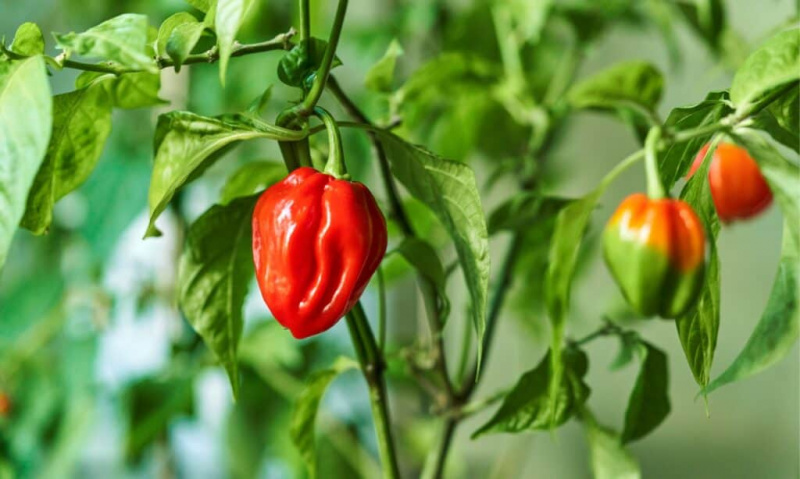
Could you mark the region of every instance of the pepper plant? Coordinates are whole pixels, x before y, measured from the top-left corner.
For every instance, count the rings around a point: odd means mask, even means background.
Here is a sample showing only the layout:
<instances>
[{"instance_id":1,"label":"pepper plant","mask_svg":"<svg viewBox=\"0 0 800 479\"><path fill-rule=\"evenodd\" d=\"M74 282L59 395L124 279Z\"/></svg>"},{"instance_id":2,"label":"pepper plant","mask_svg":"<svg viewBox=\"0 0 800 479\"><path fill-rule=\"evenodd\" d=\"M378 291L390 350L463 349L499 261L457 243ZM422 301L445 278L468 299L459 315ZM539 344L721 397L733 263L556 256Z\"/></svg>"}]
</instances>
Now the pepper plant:
<instances>
[{"instance_id":1,"label":"pepper plant","mask_svg":"<svg viewBox=\"0 0 800 479\"><path fill-rule=\"evenodd\" d=\"M671 410L666 356L658 345L666 338L645 338L640 329L647 321L672 321L689 367L671 374L692 374L702 397L774 365L793 349L798 337L798 246L800 239L799 27L787 21L745 55L743 42L729 26L721 0L635 2L481 0L462 10L441 2L432 21L444 35L405 53L399 27L381 59L361 75L365 91L356 97L335 74L348 68L348 52L337 47L348 34L348 0L325 2L336 6L328 29L313 27L310 0L298 0L294 20L277 29L257 27L261 41L240 42L241 29L256 12L280 8L253 0L188 0L188 6L154 26L143 13L123 13L85 30L45 36L35 23L23 23L0 44L0 267L7 261L16 229L63 239L57 220L58 202L82 186L96 169L119 110L150 108L158 112L147 198L149 217L144 239L162 235L159 218L168 210L181 211L189 185L229 161L235 148L246 160L228 177L216 202L191 222L169 231L182 245L173 292L193 340L175 346L175 362L190 362L190 371L164 389L148 383L131 393L132 410L150 400L178 405L162 413L168 417L189 408L185 392L200 370L221 366L227 374L238 425L270 423L250 393L279 376L292 410L286 433L312 476L332 477L319 457L315 429L323 394L340 373L358 368L366 383L374 427L379 470L355 472L386 477L444 477L456 430L467 417L494 409L470 437L479 442L494 434L534 431L553 434L568 421L578 421L586 430L594 475L599 478L640 477L639 467L626 445L656 432ZM743 221L762 211L772 199L785 220L781 257L770 296L736 360L711 374L721 316L721 258L715 242L731 218ZM593 43L626 21L661 33L674 66L682 60L673 24L687 26L734 76L728 87L658 116L664 85L662 73L646 59L625 61L579 76ZM571 289L593 235L592 214L620 175L631 168L645 168L648 180L616 212L603 235L604 257L627 303L626 320L597 310L596 330L581 339L570 337ZM618 162L589 192L576 198L555 194L551 155L577 117L588 111L610 116L629 128L642 146ZM640 370L628 396L624 424L610 429L590 411L587 344L608 335L621 340L621 365L639 357ZM220 86L230 89L246 81L264 88L248 107L232 113L224 104L214 113L175 109L160 97L163 72L198 68L211 63ZM479 389L497 347L497 324L514 316L549 332L547 352L518 379L496 392ZM281 348L260 350L251 338L262 335L315 344L341 319L346 321L353 348L326 368L281 368ZM394 392L410 388L439 429L422 461L404 445L402 425L393 420ZM0 425L12 432L27 355L13 349L0 374ZM392 333L415 321L390 310L392 287L413 275L427 326L409 336ZM11 439L0 443L2 467L33 475L38 468ZM289 329L267 329L273 320L246 328L245 298L261 289L260 311ZM276 56L277 71L233 73L232 65L244 56ZM50 79L76 71L74 89L53 96ZM249 156L264 141L276 143L282 163ZM45 317L39 346L47 343L63 324ZM159 434L128 442L132 457ZM390 15L413 15L414 7L391 2ZM490 246L503 251L498 261L490 261ZM375 305L358 302L365 290ZM253 374L267 360L269 373ZM750 184L759 193L748 203ZM254 454L263 460L264 443Z\"/></svg>"}]
</instances>

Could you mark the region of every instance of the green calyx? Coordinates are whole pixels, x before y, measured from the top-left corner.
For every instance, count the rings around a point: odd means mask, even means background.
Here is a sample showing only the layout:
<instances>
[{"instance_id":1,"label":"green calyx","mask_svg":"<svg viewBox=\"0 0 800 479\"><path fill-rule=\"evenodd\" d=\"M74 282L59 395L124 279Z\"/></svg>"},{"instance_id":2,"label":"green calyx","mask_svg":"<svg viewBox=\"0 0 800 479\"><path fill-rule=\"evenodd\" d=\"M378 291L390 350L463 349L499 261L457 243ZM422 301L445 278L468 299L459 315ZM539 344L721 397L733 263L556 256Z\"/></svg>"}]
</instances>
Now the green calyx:
<instances>
[{"instance_id":1,"label":"green calyx","mask_svg":"<svg viewBox=\"0 0 800 479\"><path fill-rule=\"evenodd\" d=\"M610 225L605 231L603 237L604 256L609 269L631 307L638 313L647 317L658 316L668 319L676 318L689 310L694 303L701 289L704 276L704 267L702 263L697 267L688 271L681 271L673 262L668 255L650 245L637 242L622 237L617 227Z\"/></svg>"}]
</instances>

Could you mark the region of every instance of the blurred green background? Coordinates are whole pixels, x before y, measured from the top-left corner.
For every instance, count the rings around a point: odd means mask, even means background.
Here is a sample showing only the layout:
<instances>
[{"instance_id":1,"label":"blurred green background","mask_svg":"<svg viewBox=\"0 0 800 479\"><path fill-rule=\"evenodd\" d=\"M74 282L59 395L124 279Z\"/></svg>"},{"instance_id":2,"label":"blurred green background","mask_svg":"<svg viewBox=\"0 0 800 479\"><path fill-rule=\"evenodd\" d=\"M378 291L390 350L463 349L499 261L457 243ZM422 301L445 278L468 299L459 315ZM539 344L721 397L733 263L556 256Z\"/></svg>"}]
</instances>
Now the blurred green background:
<instances>
[{"instance_id":1,"label":"blurred green background","mask_svg":"<svg viewBox=\"0 0 800 479\"><path fill-rule=\"evenodd\" d=\"M146 227L146 201L152 157L152 135L157 114L172 109L187 109L209 115L242 110L269 84L276 83L270 110L274 114L298 93L276 84L277 52L232 60L224 90L215 66L201 65L162 73L161 97L172 103L160 110L115 111L112 134L97 169L83 187L57 204L54 229L41 238L20 230L0 279L0 387L11 395L13 413L0 421L0 479L13 470L23 477L178 477L182 478L253 477L277 478L302 477L306 472L288 440L288 416L304 377L342 354L352 355L344 324L312 340L297 342L273 323L257 294L250 296L246 307L247 333L242 345L243 398L233 406L227 380L175 307L174 281L185 226L216 201L223 180L239 165L255 159L279 159L277 147L268 141L243 146L182 192L160 223L165 237L140 241ZM786 360L754 378L720 389L709 398L708 414L687 366L672 322L652 321L638 325L643 336L669 353L672 414L654 434L631 446L646 478L800 478L800 375L797 346ZM362 92L363 76L395 37L407 51L398 68L402 80L460 34L477 1L351 0L339 53L345 65L335 72L349 92L376 118L389 119L382 98ZM718 374L739 352L763 309L778 261L781 218L774 208L757 220L723 229L719 242L722 265L722 318L714 370ZM497 435L470 442L469 436L486 418L487 412L467 421L458 432L448 471L450 477L590 478L583 430L571 423L554 434ZM614 26L587 50L579 76L587 75L623 59L645 59L660 67L667 77L661 115L674 107L699 102L708 91L729 87L731 58L721 62L682 22L671 26L683 59L676 64L657 29L631 25ZM319 424L324 477L376 476L376 452L365 388L359 374L349 373L336 381L326 396ZM639 146L629 130L610 117L586 113L579 116L555 148L547 166L553 191L576 196L590 190L602 174ZM146 13L154 26L173 13L190 8L180 0L0 0L0 33L9 39L20 22L35 21L46 32L81 31L122 12ZM479 396L511 385L521 373L534 366L546 349L545 319L539 311L517 306L504 316ZM591 406L603 424L620 425L636 368L610 373L606 367L616 354L617 342L605 338L589 345ZM619 309L621 300L596 251L590 251L575 288L570 335L578 337L597 328L602 314ZM417 389L395 369L389 379L395 420L400 430L401 462L420 463L435 430ZM743 54L798 12L792 0L727 1L729 25L738 33ZM391 342L402 345L426 328L413 319L422 308L412 278L398 274L390 283L389 312ZM296 25L294 1L260 0L240 35L242 41L261 41ZM632 168L606 194L593 224L596 232L622 197L644 185L643 168ZM347 161L355 176L369 181L374 172L368 144L360 133L346 132ZM335 3L312 0L314 33L325 37ZM461 137L453 134L423 140L440 153L458 156ZM52 76L55 93L70 91L77 73L65 71ZM455 308L451 350L461 341L462 313ZM502 184L486 194L487 212L504 197ZM364 296L369 313L376 310L376 290L372 286ZM474 162L482 183L492 170L488 162ZM497 237L491 250L496 265L506 238ZM464 292L454 286L453 297L464 299ZM478 43L485 32L473 32ZM328 99L323 102L343 116Z\"/></svg>"}]
</instances>

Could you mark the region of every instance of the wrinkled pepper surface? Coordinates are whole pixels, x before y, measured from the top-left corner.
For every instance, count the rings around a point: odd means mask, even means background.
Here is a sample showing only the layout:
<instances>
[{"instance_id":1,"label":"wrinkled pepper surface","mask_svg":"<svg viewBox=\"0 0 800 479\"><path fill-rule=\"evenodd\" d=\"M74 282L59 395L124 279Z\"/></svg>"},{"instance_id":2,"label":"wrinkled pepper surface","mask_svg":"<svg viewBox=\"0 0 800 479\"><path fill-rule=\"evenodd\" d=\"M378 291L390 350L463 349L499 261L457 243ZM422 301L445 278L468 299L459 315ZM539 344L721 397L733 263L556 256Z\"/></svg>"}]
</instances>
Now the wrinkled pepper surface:
<instances>
[{"instance_id":1,"label":"wrinkled pepper surface","mask_svg":"<svg viewBox=\"0 0 800 479\"><path fill-rule=\"evenodd\" d=\"M736 220L747 219L757 215L766 209L772 203L773 195L756 162L743 147L727 143L720 143L715 150L710 161L708 176L709 186L718 216L725 224ZM706 145L698 152L687 178L691 177L701 165L710 145Z\"/></svg>"},{"instance_id":2,"label":"wrinkled pepper surface","mask_svg":"<svg viewBox=\"0 0 800 479\"><path fill-rule=\"evenodd\" d=\"M308 167L303 167L295 170L282 181L268 188L259 199L253 212L253 252L257 280L263 297L273 316L297 338L304 338L328 330L355 305L381 261L387 246L387 232L385 220L371 193L363 184L336 178Z\"/></svg>"},{"instance_id":3,"label":"wrinkled pepper surface","mask_svg":"<svg viewBox=\"0 0 800 479\"><path fill-rule=\"evenodd\" d=\"M703 224L689 205L682 201L668 198L652 199L643 194L633 194L624 200L611 218L604 232L603 239L605 259L611 272L627 300L634 310L645 316L660 316L664 318L674 318L686 312L693 304L701 288L705 269L705 237Z\"/></svg>"}]
</instances>

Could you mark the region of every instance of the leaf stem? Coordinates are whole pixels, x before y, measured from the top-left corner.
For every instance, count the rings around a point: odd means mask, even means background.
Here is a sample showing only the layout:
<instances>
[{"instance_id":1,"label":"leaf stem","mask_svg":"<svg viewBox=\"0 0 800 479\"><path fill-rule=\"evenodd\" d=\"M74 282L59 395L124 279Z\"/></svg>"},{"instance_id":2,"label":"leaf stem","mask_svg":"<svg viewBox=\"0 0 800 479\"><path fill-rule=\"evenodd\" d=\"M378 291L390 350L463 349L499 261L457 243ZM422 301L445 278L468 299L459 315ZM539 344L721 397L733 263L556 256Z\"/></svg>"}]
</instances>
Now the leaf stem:
<instances>
[{"instance_id":1,"label":"leaf stem","mask_svg":"<svg viewBox=\"0 0 800 479\"><path fill-rule=\"evenodd\" d=\"M311 35L310 20L310 7L309 9L310 0L299 0L299 4L300 28L300 32L301 40L305 40L309 39Z\"/></svg>"}]
</instances>

